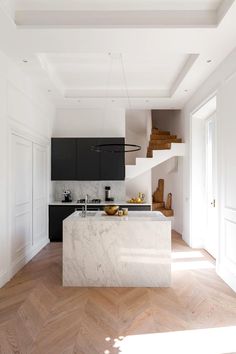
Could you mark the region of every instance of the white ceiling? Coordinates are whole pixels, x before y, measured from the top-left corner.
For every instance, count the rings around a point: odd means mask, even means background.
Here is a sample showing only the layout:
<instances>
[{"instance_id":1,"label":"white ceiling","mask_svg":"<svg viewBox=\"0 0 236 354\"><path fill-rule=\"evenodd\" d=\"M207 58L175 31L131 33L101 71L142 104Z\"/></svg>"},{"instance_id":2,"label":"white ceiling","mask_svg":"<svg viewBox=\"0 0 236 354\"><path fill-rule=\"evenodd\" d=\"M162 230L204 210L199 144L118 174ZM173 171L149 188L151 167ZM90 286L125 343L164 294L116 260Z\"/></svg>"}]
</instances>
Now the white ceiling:
<instances>
[{"instance_id":1,"label":"white ceiling","mask_svg":"<svg viewBox=\"0 0 236 354\"><path fill-rule=\"evenodd\" d=\"M149 27L200 27L213 27L218 25L226 12L229 8L233 0L224 0L186 1L177 0L173 1L153 0L49 0L13 0L8 0L14 3L12 15L17 26L32 27L44 27L46 26L88 28L94 27L99 28L106 28L139 27L144 28ZM7 0L1 0L6 2Z\"/></svg>"},{"instance_id":2,"label":"white ceiling","mask_svg":"<svg viewBox=\"0 0 236 354\"><path fill-rule=\"evenodd\" d=\"M170 1L166 0L49 0L16 0L16 10L69 10L73 9L82 10L128 10L172 10L176 11L187 10L214 10L218 9L222 2L221 0L204 0L206 1L198 0L186 0L188 1L174 0Z\"/></svg>"},{"instance_id":3,"label":"white ceiling","mask_svg":"<svg viewBox=\"0 0 236 354\"><path fill-rule=\"evenodd\" d=\"M204 1L114 0L16 0L16 8L7 0L0 0L0 48L17 62L59 107L100 108L109 103L114 106L136 109L144 108L181 108L197 88L236 46L236 2L231 0L222 1L214 0ZM76 12L75 25L55 24L55 16L59 11L71 22L71 13ZM103 23L99 13L108 18L111 12L116 25L107 22L105 28L96 28ZM21 19L31 18L31 23L14 24L19 13L23 16ZM148 18L147 11L153 14L153 25L145 23ZM86 26L77 21L83 14L85 18ZM41 22L44 15L49 19L50 24ZM122 24L123 16L127 24ZM136 18L133 13L140 13ZM88 19L93 22L88 25ZM146 11L139 11L142 7Z\"/></svg>"}]
</instances>

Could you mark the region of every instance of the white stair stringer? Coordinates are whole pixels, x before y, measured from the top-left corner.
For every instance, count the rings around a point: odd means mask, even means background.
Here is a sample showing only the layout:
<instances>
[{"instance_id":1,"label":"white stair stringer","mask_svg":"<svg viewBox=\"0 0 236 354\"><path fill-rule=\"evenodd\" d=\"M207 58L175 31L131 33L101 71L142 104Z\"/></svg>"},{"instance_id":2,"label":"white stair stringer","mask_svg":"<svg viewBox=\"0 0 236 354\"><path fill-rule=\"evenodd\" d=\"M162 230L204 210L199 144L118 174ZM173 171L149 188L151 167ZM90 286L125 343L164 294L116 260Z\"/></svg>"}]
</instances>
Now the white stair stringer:
<instances>
[{"instance_id":1,"label":"white stair stringer","mask_svg":"<svg viewBox=\"0 0 236 354\"><path fill-rule=\"evenodd\" d=\"M171 143L171 149L163 150L153 150L153 157L151 158L136 158L136 164L134 165L126 165L126 180L128 180L136 177L141 174L166 161L171 158L180 156L184 156L185 152L185 144L183 143Z\"/></svg>"}]
</instances>

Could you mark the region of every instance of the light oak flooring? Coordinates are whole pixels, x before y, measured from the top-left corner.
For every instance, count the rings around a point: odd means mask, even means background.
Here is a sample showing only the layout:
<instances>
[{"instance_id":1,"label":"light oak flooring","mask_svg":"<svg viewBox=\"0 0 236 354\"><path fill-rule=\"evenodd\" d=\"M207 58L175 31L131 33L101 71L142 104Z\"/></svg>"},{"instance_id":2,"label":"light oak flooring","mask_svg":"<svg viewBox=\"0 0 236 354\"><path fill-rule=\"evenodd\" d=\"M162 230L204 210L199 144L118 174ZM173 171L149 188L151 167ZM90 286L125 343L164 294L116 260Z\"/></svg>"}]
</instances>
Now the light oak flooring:
<instances>
[{"instance_id":1,"label":"light oak flooring","mask_svg":"<svg viewBox=\"0 0 236 354\"><path fill-rule=\"evenodd\" d=\"M65 288L61 287L62 261L62 248L60 243L48 245L11 280L4 288L0 289L0 353L35 354L100 354L127 353L112 345L127 336L175 331L182 331L236 325L236 295L215 273L213 259L205 252L201 250L193 250L186 246L178 234L173 233L173 279L171 288ZM136 354L136 350L130 350L128 354ZM143 354L148 354L153 351L147 349ZM163 353L160 348L156 353Z\"/></svg>"}]
</instances>

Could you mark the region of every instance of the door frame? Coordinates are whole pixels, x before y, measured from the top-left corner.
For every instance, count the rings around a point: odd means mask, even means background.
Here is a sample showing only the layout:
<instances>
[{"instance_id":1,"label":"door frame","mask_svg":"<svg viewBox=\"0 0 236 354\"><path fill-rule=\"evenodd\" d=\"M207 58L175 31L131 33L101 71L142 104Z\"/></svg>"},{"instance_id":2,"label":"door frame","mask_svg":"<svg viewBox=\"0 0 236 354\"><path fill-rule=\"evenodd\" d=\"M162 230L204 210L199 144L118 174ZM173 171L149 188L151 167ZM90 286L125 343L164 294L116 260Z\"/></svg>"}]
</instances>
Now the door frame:
<instances>
[{"instance_id":1,"label":"door frame","mask_svg":"<svg viewBox=\"0 0 236 354\"><path fill-rule=\"evenodd\" d=\"M206 141L205 132L205 120L214 114L215 114L215 127L216 131L215 133L216 137L215 141L216 147L216 169L218 165L218 145L217 141L218 131L218 122L216 109L217 101L217 93L215 90L211 95L193 110L190 115L190 159L189 174L190 178L189 183L190 188L189 199L189 245L193 248L204 248L204 236L201 237L206 230L206 212L205 208L206 204L205 195L205 176L202 170L205 169L205 163L203 155L205 156L205 145ZM196 182L196 170L199 174L199 178ZM218 200L218 187L217 185L216 196L216 200ZM201 200L204 200L204 207L202 208ZM199 140L199 145L196 149L196 144ZM199 166L194 162L198 160ZM219 243L219 231L218 233L218 245ZM201 162L198 155L197 157L196 154L200 155ZM204 135L202 138L202 131ZM196 190L196 183L198 184ZM202 146L204 143L204 149ZM198 222L200 218L201 222ZM201 170L202 173L198 172Z\"/></svg>"},{"instance_id":2,"label":"door frame","mask_svg":"<svg viewBox=\"0 0 236 354\"><path fill-rule=\"evenodd\" d=\"M218 259L219 255L219 204L218 183L218 167L217 146L217 113L215 110L210 116L205 119L205 142L206 146L205 167L206 191L206 195L207 193L208 186L207 179L207 167L208 163L207 152L208 139L207 134L208 130L207 126L210 121L214 120L215 127L214 130L214 137L213 135L214 143L214 148L212 156L213 158L213 164L214 192L215 208L216 216L217 214L216 221L217 225L216 226L217 230L216 251L215 259ZM208 230L208 213L209 203L208 196L206 196L206 230ZM207 251L206 244L207 236L205 236L204 243L204 248L214 259L214 257L208 249Z\"/></svg>"}]
</instances>

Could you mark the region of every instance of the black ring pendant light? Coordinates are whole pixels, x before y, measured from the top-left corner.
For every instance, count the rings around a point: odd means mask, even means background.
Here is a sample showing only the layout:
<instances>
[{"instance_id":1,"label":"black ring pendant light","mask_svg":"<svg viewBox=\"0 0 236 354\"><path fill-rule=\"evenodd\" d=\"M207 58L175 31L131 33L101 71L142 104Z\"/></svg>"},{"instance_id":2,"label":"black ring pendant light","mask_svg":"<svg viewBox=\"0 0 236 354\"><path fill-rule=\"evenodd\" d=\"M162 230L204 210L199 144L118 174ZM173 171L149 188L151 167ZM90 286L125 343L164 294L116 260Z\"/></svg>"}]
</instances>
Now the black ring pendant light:
<instances>
[{"instance_id":1,"label":"black ring pendant light","mask_svg":"<svg viewBox=\"0 0 236 354\"><path fill-rule=\"evenodd\" d=\"M141 146L134 144L127 144L123 143L125 144L100 144L92 146L91 145L91 150L100 153L120 153L133 152L141 150Z\"/></svg>"}]
</instances>

